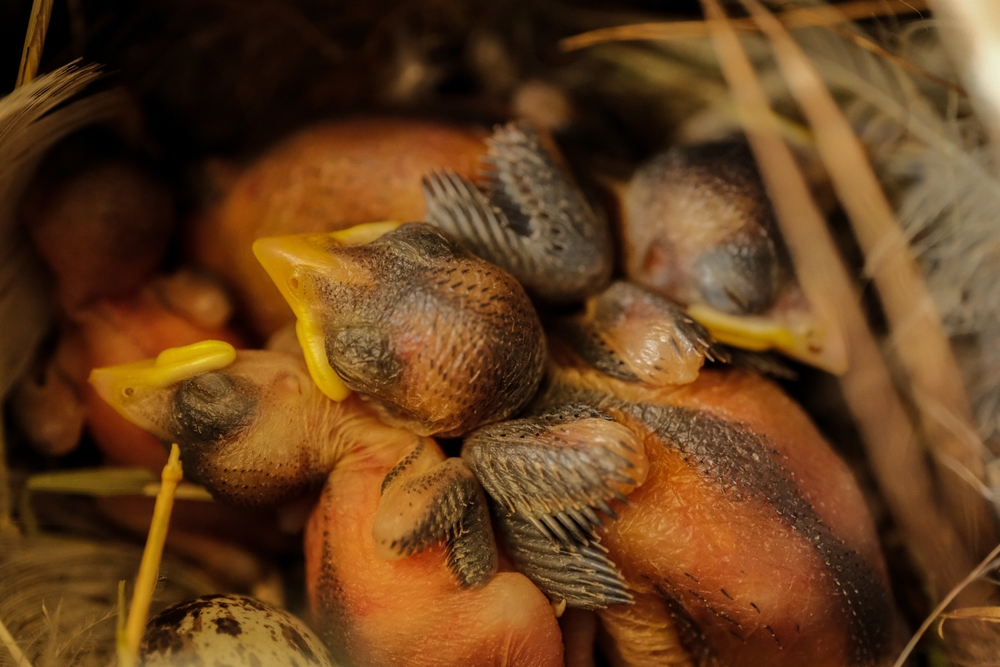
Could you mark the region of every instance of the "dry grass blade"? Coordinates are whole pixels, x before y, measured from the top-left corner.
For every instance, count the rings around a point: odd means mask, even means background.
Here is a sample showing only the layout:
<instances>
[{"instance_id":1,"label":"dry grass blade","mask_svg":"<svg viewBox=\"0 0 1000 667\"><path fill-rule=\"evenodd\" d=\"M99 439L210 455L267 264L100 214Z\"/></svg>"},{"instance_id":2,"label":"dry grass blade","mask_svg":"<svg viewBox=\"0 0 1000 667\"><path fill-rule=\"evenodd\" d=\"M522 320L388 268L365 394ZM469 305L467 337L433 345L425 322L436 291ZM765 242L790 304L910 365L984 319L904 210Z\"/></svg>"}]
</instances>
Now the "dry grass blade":
<instances>
[{"instance_id":1,"label":"dry grass blade","mask_svg":"<svg viewBox=\"0 0 1000 667\"><path fill-rule=\"evenodd\" d=\"M890 52L875 42L853 31L842 25L829 26L835 32L842 37L906 70L924 78L961 97L968 97L968 92L961 86L953 82L938 76L915 64Z\"/></svg>"},{"instance_id":2,"label":"dry grass blade","mask_svg":"<svg viewBox=\"0 0 1000 667\"><path fill-rule=\"evenodd\" d=\"M982 442L970 446L961 434L975 432L963 382L935 305L889 203L853 129L816 70L791 35L758 0L740 0L772 43L779 67L814 132L816 147L828 172L837 195L844 206L871 271L889 323L892 341L915 393L922 398L917 403L921 423L936 459L955 461L981 481L985 478ZM940 463L938 470L952 523L961 530L968 552L977 556L996 543L990 507L978 490ZM941 421L935 413L944 410L951 418ZM955 431L950 423L957 420L964 427ZM941 410L928 410L927 404L937 404Z\"/></svg>"},{"instance_id":3,"label":"dry grass blade","mask_svg":"<svg viewBox=\"0 0 1000 667\"><path fill-rule=\"evenodd\" d=\"M32 667L31 663L20 649L4 623L0 619L0 641L5 647L13 659L16 667Z\"/></svg>"},{"instance_id":4,"label":"dry grass blade","mask_svg":"<svg viewBox=\"0 0 1000 667\"><path fill-rule=\"evenodd\" d=\"M846 400L862 434L873 470L892 514L902 529L928 583L936 590L950 590L974 566L952 525L936 505L931 478L915 440L913 430L862 312L847 272L838 255L824 219L788 146L781 138L776 119L751 64L717 0L702 0L724 75L742 115L744 127L772 201L804 291L813 309L822 320L841 326L848 340L850 370L840 379Z\"/></svg>"},{"instance_id":5,"label":"dry grass blade","mask_svg":"<svg viewBox=\"0 0 1000 667\"><path fill-rule=\"evenodd\" d=\"M1000 555L1000 544L993 551L980 562L978 566L974 569L945 596L938 605L927 617L910 640L897 659L893 667L902 667L916 645L935 619L939 618L947 607L971 584L982 576L987 570L995 565L995 561Z\"/></svg>"},{"instance_id":6,"label":"dry grass blade","mask_svg":"<svg viewBox=\"0 0 1000 667\"><path fill-rule=\"evenodd\" d=\"M136 582L131 605L123 634L118 635L118 652L120 667L132 667L138 663L139 650L143 632L146 623L162 557L174 501L174 493L183 476L180 458L180 451L177 444L173 444L168 461L162 471L160 492L157 496L152 519Z\"/></svg>"},{"instance_id":7,"label":"dry grass blade","mask_svg":"<svg viewBox=\"0 0 1000 667\"><path fill-rule=\"evenodd\" d=\"M965 619L982 621L994 623L1000 623L1000 607L992 606L994 607L971 607L959 609L949 612L943 613L939 616L938 629L938 633L939 637L944 638L944 634L943 630L945 621L950 619L959 620Z\"/></svg>"},{"instance_id":8,"label":"dry grass blade","mask_svg":"<svg viewBox=\"0 0 1000 667\"><path fill-rule=\"evenodd\" d=\"M142 495L149 496L157 496L162 486L158 478L145 468L104 467L100 468L57 471L32 475L25 481L24 492L27 496L35 492L42 492L96 496ZM175 497L190 500L211 501L211 495L202 487L187 483L182 483L177 486Z\"/></svg>"},{"instance_id":9,"label":"dry grass blade","mask_svg":"<svg viewBox=\"0 0 1000 667\"><path fill-rule=\"evenodd\" d=\"M36 534L41 531L31 503L34 493L75 494L96 497L108 497L134 495L154 497L159 495L163 484L146 468L126 468L104 467L102 468L68 470L37 474L28 477L22 489L18 510L22 530L27 534ZM173 496L177 499L211 501L212 497L203 487L183 482L176 486Z\"/></svg>"},{"instance_id":10,"label":"dry grass blade","mask_svg":"<svg viewBox=\"0 0 1000 667\"><path fill-rule=\"evenodd\" d=\"M931 0L930 4L937 19L939 31L966 86L972 94L978 116L987 128L993 144L994 155L1000 156L1000 85L996 76L997 44L1000 39L1000 4L993 0Z\"/></svg>"},{"instance_id":11,"label":"dry grass blade","mask_svg":"<svg viewBox=\"0 0 1000 667\"><path fill-rule=\"evenodd\" d=\"M836 9L824 6L791 9L780 13L779 18L789 29L814 26L833 26L850 20L890 15L901 15L921 12L927 9L926 0L859 0L839 5ZM706 21L679 21L636 24L594 30L561 40L560 45L564 51L572 51L608 41L639 40L662 40L701 37L709 36L709 29ZM734 31L755 32L758 28L752 19L734 19L729 22Z\"/></svg>"},{"instance_id":12,"label":"dry grass blade","mask_svg":"<svg viewBox=\"0 0 1000 667\"><path fill-rule=\"evenodd\" d=\"M38 69L53 5L53 0L34 0L25 39L16 86L19 87L33 80Z\"/></svg>"}]
</instances>

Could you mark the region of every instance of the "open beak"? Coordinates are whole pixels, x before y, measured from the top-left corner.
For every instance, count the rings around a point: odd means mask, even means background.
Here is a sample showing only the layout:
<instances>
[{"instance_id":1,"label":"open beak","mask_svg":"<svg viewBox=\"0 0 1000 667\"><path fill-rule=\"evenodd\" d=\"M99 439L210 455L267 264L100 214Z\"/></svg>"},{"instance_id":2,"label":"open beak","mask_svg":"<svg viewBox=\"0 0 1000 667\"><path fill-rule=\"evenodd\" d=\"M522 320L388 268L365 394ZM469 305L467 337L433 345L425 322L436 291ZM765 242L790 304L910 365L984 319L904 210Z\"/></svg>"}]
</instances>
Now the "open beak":
<instances>
[{"instance_id":1,"label":"open beak","mask_svg":"<svg viewBox=\"0 0 1000 667\"><path fill-rule=\"evenodd\" d=\"M186 346L166 349L153 359L94 369L89 376L89 381L101 398L111 406L125 419L155 434L162 435L162 430L149 407L150 401L159 390L199 374L224 368L236 359L236 351L232 345L222 341L208 340Z\"/></svg>"},{"instance_id":2,"label":"open beak","mask_svg":"<svg viewBox=\"0 0 1000 667\"><path fill-rule=\"evenodd\" d=\"M776 350L788 356L836 375L840 375L847 371L847 352L844 338L840 331L823 324L813 315L804 311L791 311L771 316L746 316L727 314L704 304L696 303L688 307L687 313L706 328L715 340L721 343L752 351Z\"/></svg>"},{"instance_id":3,"label":"open beak","mask_svg":"<svg viewBox=\"0 0 1000 667\"><path fill-rule=\"evenodd\" d=\"M364 245L401 226L399 222L387 221L359 225L337 232L321 234L306 234L261 238L253 243L253 252L297 317L296 332L311 376L322 392L334 401L343 401L351 392L328 362L325 346L325 336L316 307L320 298L313 283L306 278L307 274L328 274L349 270L330 251L330 247Z\"/></svg>"}]
</instances>

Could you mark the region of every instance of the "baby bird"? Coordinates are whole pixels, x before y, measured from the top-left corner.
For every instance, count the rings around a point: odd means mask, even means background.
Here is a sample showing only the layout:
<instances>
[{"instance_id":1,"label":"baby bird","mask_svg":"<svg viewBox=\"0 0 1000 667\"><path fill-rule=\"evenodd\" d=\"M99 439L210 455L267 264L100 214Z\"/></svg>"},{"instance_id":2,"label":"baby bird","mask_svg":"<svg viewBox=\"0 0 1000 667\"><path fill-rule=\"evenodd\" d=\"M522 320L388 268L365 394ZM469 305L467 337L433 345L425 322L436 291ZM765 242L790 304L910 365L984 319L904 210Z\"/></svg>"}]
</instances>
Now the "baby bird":
<instances>
[{"instance_id":1,"label":"baby bird","mask_svg":"<svg viewBox=\"0 0 1000 667\"><path fill-rule=\"evenodd\" d=\"M520 284L508 273L472 255L427 223L375 223L336 233L259 239L253 249L298 318L297 331L313 379L328 396L339 401L351 390L364 395L387 423L411 429L421 435L458 436L480 425L505 418L527 403L540 384L545 362L545 338L536 312Z\"/></svg>"},{"instance_id":2,"label":"baby bird","mask_svg":"<svg viewBox=\"0 0 1000 667\"><path fill-rule=\"evenodd\" d=\"M239 298L241 307L261 335L270 336L294 318L248 249L257 238L305 233L335 232L375 220L429 221L477 255L511 272L531 293L551 301L575 301L596 292L608 282L614 264L608 223L594 213L570 176L551 137L519 122L498 127L491 135L483 130L410 120L369 118L333 122L310 128L280 144L240 174L233 176L224 196L195 219L188 233L188 248L194 262L220 276Z\"/></svg>"},{"instance_id":3,"label":"baby bird","mask_svg":"<svg viewBox=\"0 0 1000 667\"><path fill-rule=\"evenodd\" d=\"M497 557L483 491L461 459L446 459L434 440L383 424L356 395L338 403L328 399L313 384L301 357L276 351L240 351L216 340L166 351L155 360L93 371L92 382L100 394L124 416L165 441L180 444L186 475L203 484L222 503L265 508L323 485L322 496L307 526L305 545L308 590L315 623L337 661L352 665L537 665L544 667L562 666L563 652L557 621L547 599L521 574L497 571Z\"/></svg>"},{"instance_id":4,"label":"baby bird","mask_svg":"<svg viewBox=\"0 0 1000 667\"><path fill-rule=\"evenodd\" d=\"M174 205L167 186L130 159L117 159L100 163L64 179L40 178L24 200L23 211L25 224L40 254L53 272L57 298L62 311L71 313L102 298L131 296L150 280L163 260L174 225ZM53 167L41 173L57 172L61 170Z\"/></svg>"},{"instance_id":5,"label":"baby bird","mask_svg":"<svg viewBox=\"0 0 1000 667\"><path fill-rule=\"evenodd\" d=\"M375 220L424 220L421 178L432 170L444 168L476 180L487 132L474 128L456 127L431 122L385 118L359 118L316 125L290 137L223 184L224 194L191 223L186 239L191 260L217 274L239 298L239 306L262 336L268 337L295 319L251 252L251 244L260 237L336 231Z\"/></svg>"},{"instance_id":6,"label":"baby bird","mask_svg":"<svg viewBox=\"0 0 1000 667\"><path fill-rule=\"evenodd\" d=\"M660 305L664 321L636 316L631 322L592 316L614 305L601 303L605 293L573 324L590 335L553 339L551 376L534 416L483 427L466 437L462 455L499 507L501 529L515 565L553 598L596 610L611 640L610 657L616 665L813 665L821 667L871 667L887 664L893 645L891 629L894 611L875 532L855 481L800 408L769 381L748 370L702 369L695 377L679 372L666 382L642 370L695 365L712 351L704 331L669 304ZM617 285L608 292L642 292L638 287ZM584 565L604 555L603 567ZM578 575L571 582L560 575L568 570ZM665 329L676 344L663 344ZM629 331L623 343L616 330Z\"/></svg>"},{"instance_id":7,"label":"baby bird","mask_svg":"<svg viewBox=\"0 0 1000 667\"><path fill-rule=\"evenodd\" d=\"M108 465L140 466L158 473L166 463L167 455L160 443L116 414L98 397L87 383L87 377L94 367L137 361L157 354L167 348L193 343L208 338L218 338L240 346L241 340L227 325L232 310L227 295L211 281L186 270L174 274L155 277L134 293L125 297L99 299L76 309L66 317L56 349L38 377L27 376L20 386L14 400L14 416L39 450L54 456L63 455L77 447L84 425L88 428Z\"/></svg>"},{"instance_id":8,"label":"baby bird","mask_svg":"<svg viewBox=\"0 0 1000 667\"><path fill-rule=\"evenodd\" d=\"M707 327L719 342L753 350L776 349L794 358L838 374L846 368L845 350L836 332L826 331L815 320L797 283L766 192L746 142L726 141L699 145L677 147L656 156L639 168L621 195L620 213L626 272L628 278L686 306L690 314Z\"/></svg>"}]
</instances>

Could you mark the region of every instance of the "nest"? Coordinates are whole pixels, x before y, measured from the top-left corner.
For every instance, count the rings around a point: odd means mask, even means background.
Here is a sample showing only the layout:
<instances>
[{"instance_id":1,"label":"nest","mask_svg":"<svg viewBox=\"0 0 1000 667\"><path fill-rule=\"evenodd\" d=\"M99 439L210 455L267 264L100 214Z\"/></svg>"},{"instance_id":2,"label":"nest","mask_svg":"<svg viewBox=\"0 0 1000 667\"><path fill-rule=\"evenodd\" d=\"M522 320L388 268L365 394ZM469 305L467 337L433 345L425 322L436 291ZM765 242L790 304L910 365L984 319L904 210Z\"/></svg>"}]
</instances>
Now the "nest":
<instances>
[{"instance_id":1,"label":"nest","mask_svg":"<svg viewBox=\"0 0 1000 667\"><path fill-rule=\"evenodd\" d=\"M248 160L277 140L319 119L379 114L490 124L521 115L555 131L568 160L585 184L621 177L663 146L746 131L768 184L794 261L820 269L800 277L810 302L844 328L852 370L838 379L802 366L784 387L805 405L868 491L909 635L924 621L951 617L939 642L926 642L920 655L929 662L943 649L954 664L991 665L1000 646L988 577L995 566L994 461L1000 436L1000 357L998 192L989 100L967 93L949 62L973 55L949 53L934 20L904 2L844 2L835 10L819 0L773 3L762 19L754 3L727 3L729 22L705 23L696 3L673 3L669 15L652 11L652 3L469 2L462 0L315 2L309 0L199 1L127 3L86 0L55 5L44 51L34 50L44 73L78 59L100 65L67 91L91 102L86 114L39 134L36 144L0 154L0 238L20 242L21 200L31 174L55 143L91 120L114 119L118 132L88 130L49 153L45 170L59 170L89 151L138 153L172 186L182 217L211 196L210 159ZM61 459L38 455L9 424L5 431L8 466L0 478L0 585L6 590L37 587L37 593L2 602L0 618L36 664L104 664L112 652L114 591L136 569L136 533L104 523L90 501L45 492L39 473L85 467L97 461L92 443ZM6 395L51 331L52 297L42 277L19 272L20 256L0 248L0 279L39 285L27 291L0 286L5 329L0 335ZM285 604L301 607L300 566L295 555L251 552L241 581L220 581L219 572L171 560L161 603L211 589L274 591L275 571L285 578ZM13 82L31 6L24 1L0 7L0 80ZM35 488L37 517L15 509L15 499ZM76 488L91 497L119 492L99 481ZM863 153L837 141L842 125L859 137ZM760 121L757 106L762 100L777 112L778 123ZM124 491L141 490L151 479L123 481ZM39 573L60 570L59 587ZM1 147L12 145L0 116ZM97 546L111 535L121 543Z\"/></svg>"}]
</instances>

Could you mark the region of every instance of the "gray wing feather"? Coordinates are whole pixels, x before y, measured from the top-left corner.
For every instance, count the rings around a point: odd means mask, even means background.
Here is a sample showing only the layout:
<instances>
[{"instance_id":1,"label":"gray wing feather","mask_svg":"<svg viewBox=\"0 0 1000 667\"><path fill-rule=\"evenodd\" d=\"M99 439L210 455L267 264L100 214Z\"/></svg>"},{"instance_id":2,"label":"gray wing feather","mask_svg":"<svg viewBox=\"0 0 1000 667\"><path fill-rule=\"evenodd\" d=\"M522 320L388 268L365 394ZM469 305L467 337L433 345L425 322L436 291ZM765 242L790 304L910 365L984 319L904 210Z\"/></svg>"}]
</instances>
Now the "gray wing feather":
<instances>
[{"instance_id":1,"label":"gray wing feather","mask_svg":"<svg viewBox=\"0 0 1000 667\"><path fill-rule=\"evenodd\" d=\"M593 530L602 524L598 511L612 518L617 516L607 502L612 499L627 502L625 497L611 487L610 482L636 483L627 473L632 464L625 457L609 448L573 447L546 437L551 428L573 420L594 419L613 421L605 412L580 404L571 404L528 419L512 420L481 428L469 435L463 446L462 456L491 497L509 514L519 514L549 538L567 544L587 544L592 538ZM619 446L630 446L622 441Z\"/></svg>"},{"instance_id":2,"label":"gray wing feather","mask_svg":"<svg viewBox=\"0 0 1000 667\"><path fill-rule=\"evenodd\" d=\"M518 123L497 128L488 142L486 182L482 191L468 180L450 171L434 171L423 178L427 221L452 235L475 254L509 271L530 290L550 300L569 301L582 298L602 287L610 277L613 261L609 230L605 221L597 216L566 172L542 146L535 131Z\"/></svg>"},{"instance_id":3,"label":"gray wing feather","mask_svg":"<svg viewBox=\"0 0 1000 667\"><path fill-rule=\"evenodd\" d=\"M498 517L498 528L517 570L526 576L552 600L566 600L568 606L589 609L599 609L612 604L623 605L634 603L621 574L599 543L593 540L589 545L575 546L554 543L531 523L516 515Z\"/></svg>"}]
</instances>

